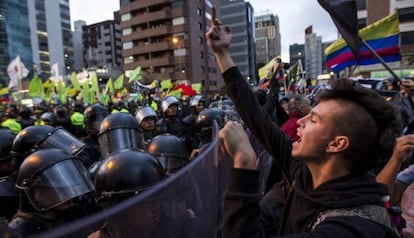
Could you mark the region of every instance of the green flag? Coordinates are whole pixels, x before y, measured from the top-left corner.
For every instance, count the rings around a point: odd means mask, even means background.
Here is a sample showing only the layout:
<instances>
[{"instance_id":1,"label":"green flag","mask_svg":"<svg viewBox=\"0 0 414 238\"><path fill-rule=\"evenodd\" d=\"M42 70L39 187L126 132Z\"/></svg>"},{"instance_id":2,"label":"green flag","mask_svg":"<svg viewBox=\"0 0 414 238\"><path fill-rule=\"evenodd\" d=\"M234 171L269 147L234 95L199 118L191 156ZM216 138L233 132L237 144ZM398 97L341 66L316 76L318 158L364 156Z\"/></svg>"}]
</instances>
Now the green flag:
<instances>
[{"instance_id":1,"label":"green flag","mask_svg":"<svg viewBox=\"0 0 414 238\"><path fill-rule=\"evenodd\" d=\"M66 103L67 91L67 89L66 89L64 84L62 80L59 80L57 88L58 97L59 99L62 103Z\"/></svg>"},{"instance_id":2,"label":"green flag","mask_svg":"<svg viewBox=\"0 0 414 238\"><path fill-rule=\"evenodd\" d=\"M191 84L192 89L196 91L198 93L196 94L201 94L201 91L202 87L201 83L195 83Z\"/></svg>"},{"instance_id":3,"label":"green flag","mask_svg":"<svg viewBox=\"0 0 414 238\"><path fill-rule=\"evenodd\" d=\"M44 82L46 83L43 83L43 86L45 89L44 97L42 97L46 100L49 100L52 96L54 89L54 85L51 81L50 79Z\"/></svg>"},{"instance_id":4,"label":"green flag","mask_svg":"<svg viewBox=\"0 0 414 238\"><path fill-rule=\"evenodd\" d=\"M105 89L105 91L108 95L109 92L112 96L114 94L114 90L112 80L112 78L110 78L107 82Z\"/></svg>"},{"instance_id":5,"label":"green flag","mask_svg":"<svg viewBox=\"0 0 414 238\"><path fill-rule=\"evenodd\" d=\"M141 72L141 68L139 65L134 71L130 73L129 78L129 83L131 83L133 81L140 81L142 78Z\"/></svg>"},{"instance_id":6,"label":"green flag","mask_svg":"<svg viewBox=\"0 0 414 238\"><path fill-rule=\"evenodd\" d=\"M100 96L100 101L103 105L107 106L108 105L109 97L108 95L104 94Z\"/></svg>"},{"instance_id":7,"label":"green flag","mask_svg":"<svg viewBox=\"0 0 414 238\"><path fill-rule=\"evenodd\" d=\"M92 72L91 75L91 85L92 83L90 90L91 92L95 92L95 93L99 92L98 80L96 72Z\"/></svg>"},{"instance_id":8,"label":"green flag","mask_svg":"<svg viewBox=\"0 0 414 238\"><path fill-rule=\"evenodd\" d=\"M31 97L36 97L43 98L44 96L44 94L42 82L38 75L35 75L30 82L28 92Z\"/></svg>"},{"instance_id":9,"label":"green flag","mask_svg":"<svg viewBox=\"0 0 414 238\"><path fill-rule=\"evenodd\" d=\"M114 89L119 89L123 88L124 75L122 73L115 81L113 87L114 85Z\"/></svg>"},{"instance_id":10,"label":"green flag","mask_svg":"<svg viewBox=\"0 0 414 238\"><path fill-rule=\"evenodd\" d=\"M77 78L77 76L75 72L72 72L71 77L71 82L73 86L74 89L79 90L81 89L79 82Z\"/></svg>"},{"instance_id":11,"label":"green flag","mask_svg":"<svg viewBox=\"0 0 414 238\"><path fill-rule=\"evenodd\" d=\"M92 103L91 93L89 83L90 82L86 81L82 84L81 95L84 99L86 102L91 103Z\"/></svg>"},{"instance_id":12,"label":"green flag","mask_svg":"<svg viewBox=\"0 0 414 238\"><path fill-rule=\"evenodd\" d=\"M161 83L161 90L166 91L169 89L173 88L173 83L172 85L171 79L165 79L167 80L162 80Z\"/></svg>"}]
</instances>

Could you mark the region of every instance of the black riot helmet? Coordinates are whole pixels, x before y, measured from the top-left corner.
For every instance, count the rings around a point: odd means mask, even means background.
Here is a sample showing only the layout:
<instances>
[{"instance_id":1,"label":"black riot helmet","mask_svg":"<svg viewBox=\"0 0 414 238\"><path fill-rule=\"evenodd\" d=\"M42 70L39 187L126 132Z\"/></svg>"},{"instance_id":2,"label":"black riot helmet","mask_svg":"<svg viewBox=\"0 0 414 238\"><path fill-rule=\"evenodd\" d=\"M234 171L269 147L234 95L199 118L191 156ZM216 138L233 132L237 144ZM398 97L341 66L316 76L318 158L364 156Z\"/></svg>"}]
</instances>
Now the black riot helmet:
<instances>
[{"instance_id":1,"label":"black riot helmet","mask_svg":"<svg viewBox=\"0 0 414 238\"><path fill-rule=\"evenodd\" d=\"M192 107L196 106L200 103L203 103L205 108L209 106L208 104L208 100L209 101L207 97L202 95L196 95L192 97L189 103L189 106Z\"/></svg>"},{"instance_id":2,"label":"black riot helmet","mask_svg":"<svg viewBox=\"0 0 414 238\"><path fill-rule=\"evenodd\" d=\"M55 126L56 122L56 117L54 113L50 112L45 112L41 115L40 119L46 124L44 125Z\"/></svg>"},{"instance_id":3,"label":"black riot helmet","mask_svg":"<svg viewBox=\"0 0 414 238\"><path fill-rule=\"evenodd\" d=\"M11 131L7 129L1 129L0 132L0 161L11 159L11 150L15 136L15 134Z\"/></svg>"},{"instance_id":4,"label":"black riot helmet","mask_svg":"<svg viewBox=\"0 0 414 238\"><path fill-rule=\"evenodd\" d=\"M80 197L94 191L94 186L88 175L88 171L82 163L81 160L74 156L66 153L58 149L45 149L34 152L25 159L21 165L17 177L16 184L16 188L22 192L21 197L20 209L25 210L32 210L31 207L40 212L50 210L75 198ZM30 204L24 204L26 200Z\"/></svg>"},{"instance_id":5,"label":"black riot helmet","mask_svg":"<svg viewBox=\"0 0 414 238\"><path fill-rule=\"evenodd\" d=\"M159 161L149 154L143 151L135 151L126 149L116 152L107 158L99 168L95 177L96 197L97 203L103 206L111 205L141 192L156 184L166 176Z\"/></svg>"},{"instance_id":6,"label":"black riot helmet","mask_svg":"<svg viewBox=\"0 0 414 238\"><path fill-rule=\"evenodd\" d=\"M36 151L41 149L52 148L56 148L61 150L68 154L77 155L81 153L85 149L85 144L83 143L63 128L59 127L55 128L47 125L36 125L27 127L17 134L12 146L12 153L16 155L18 162L22 160L30 154Z\"/></svg>"},{"instance_id":7,"label":"black riot helmet","mask_svg":"<svg viewBox=\"0 0 414 238\"><path fill-rule=\"evenodd\" d=\"M223 110L226 116L226 121L235 121L240 123L244 123L243 122L240 116L236 111L232 110Z\"/></svg>"},{"instance_id":8,"label":"black riot helmet","mask_svg":"<svg viewBox=\"0 0 414 238\"><path fill-rule=\"evenodd\" d=\"M218 125L220 129L223 128L226 120L226 115L223 110L222 110L218 108L209 108L200 112L197 117L195 123L196 129L199 134L200 140L202 144L206 144L212 141L212 131L213 121L217 121Z\"/></svg>"},{"instance_id":9,"label":"black riot helmet","mask_svg":"<svg viewBox=\"0 0 414 238\"><path fill-rule=\"evenodd\" d=\"M131 114L127 113L114 113L109 115L102 121L99 132L98 137L99 142L102 156L103 160L109 157L111 153L119 151L123 149L139 150L144 148L144 141L142 133L139 125L137 121Z\"/></svg>"},{"instance_id":10,"label":"black riot helmet","mask_svg":"<svg viewBox=\"0 0 414 238\"><path fill-rule=\"evenodd\" d=\"M174 173L182 167L189 163L189 156L187 147L185 143L176 136L171 134L162 134L153 138L150 143L147 149L149 153L150 153L159 160L163 167L166 173Z\"/></svg>"},{"instance_id":11,"label":"black riot helmet","mask_svg":"<svg viewBox=\"0 0 414 238\"><path fill-rule=\"evenodd\" d=\"M18 165L14 163L13 159L13 155L11 153L11 149L15 135L13 132L7 129L1 129L0 132L0 177L7 176L11 175L18 167L17 168Z\"/></svg>"},{"instance_id":12,"label":"black riot helmet","mask_svg":"<svg viewBox=\"0 0 414 238\"><path fill-rule=\"evenodd\" d=\"M157 115L155 111L154 111L152 107L148 106L145 107L141 108L136 114L136 119L139 125L140 125L143 120L150 117L154 118L155 122L157 118Z\"/></svg>"},{"instance_id":13,"label":"black riot helmet","mask_svg":"<svg viewBox=\"0 0 414 238\"><path fill-rule=\"evenodd\" d=\"M174 105L174 104L178 106L179 102L177 98L173 96L168 96L164 98L163 99L161 103L162 112L165 113L166 113L167 109L172 105Z\"/></svg>"},{"instance_id":14,"label":"black riot helmet","mask_svg":"<svg viewBox=\"0 0 414 238\"><path fill-rule=\"evenodd\" d=\"M98 103L95 104L90 106L85 109L84 113L84 117L86 129L89 134L96 134L99 132L100 126L101 123L108 114L108 112L106 108L102 105Z\"/></svg>"}]
</instances>

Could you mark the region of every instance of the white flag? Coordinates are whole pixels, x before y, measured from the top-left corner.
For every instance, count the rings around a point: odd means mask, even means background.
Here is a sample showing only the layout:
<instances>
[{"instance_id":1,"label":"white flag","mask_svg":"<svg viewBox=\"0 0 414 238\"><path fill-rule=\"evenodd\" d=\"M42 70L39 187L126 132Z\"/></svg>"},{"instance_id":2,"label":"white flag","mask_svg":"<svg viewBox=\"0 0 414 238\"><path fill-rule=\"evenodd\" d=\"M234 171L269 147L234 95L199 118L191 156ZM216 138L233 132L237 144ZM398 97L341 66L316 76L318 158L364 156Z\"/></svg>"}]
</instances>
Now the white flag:
<instances>
[{"instance_id":1,"label":"white flag","mask_svg":"<svg viewBox=\"0 0 414 238\"><path fill-rule=\"evenodd\" d=\"M52 65L51 70L51 76L56 82L59 78L59 70L58 63L56 63Z\"/></svg>"},{"instance_id":2,"label":"white flag","mask_svg":"<svg viewBox=\"0 0 414 238\"><path fill-rule=\"evenodd\" d=\"M21 61L19 54L8 66L7 68L7 72L9 76L10 80L8 87L10 89L17 88L21 79L22 78L27 76L29 72L25 66Z\"/></svg>"}]
</instances>

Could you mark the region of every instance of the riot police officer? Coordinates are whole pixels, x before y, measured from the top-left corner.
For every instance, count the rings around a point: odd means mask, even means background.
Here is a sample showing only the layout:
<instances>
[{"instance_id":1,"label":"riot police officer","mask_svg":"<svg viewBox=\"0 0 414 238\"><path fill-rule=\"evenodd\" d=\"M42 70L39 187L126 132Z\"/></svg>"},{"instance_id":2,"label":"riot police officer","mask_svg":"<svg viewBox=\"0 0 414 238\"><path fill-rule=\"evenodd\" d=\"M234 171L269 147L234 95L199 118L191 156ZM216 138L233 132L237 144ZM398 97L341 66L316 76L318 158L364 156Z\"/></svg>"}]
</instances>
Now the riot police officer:
<instances>
[{"instance_id":1,"label":"riot police officer","mask_svg":"<svg viewBox=\"0 0 414 238\"><path fill-rule=\"evenodd\" d=\"M123 149L127 149L136 150L144 149L144 141L143 136L141 130L137 121L131 114L127 113L111 113L102 121L99 132L98 137L100 148L101 156L103 160L107 159L112 153L117 152Z\"/></svg>"},{"instance_id":2,"label":"riot police officer","mask_svg":"<svg viewBox=\"0 0 414 238\"><path fill-rule=\"evenodd\" d=\"M98 137L99 130L102 122L108 114L107 109L102 105L97 103L90 106L85 109L84 114L85 123L87 135L82 141L86 144L85 150L90 156L92 158L91 163L94 163L101 160L101 156ZM92 164L89 164L88 167Z\"/></svg>"},{"instance_id":3,"label":"riot police officer","mask_svg":"<svg viewBox=\"0 0 414 238\"><path fill-rule=\"evenodd\" d=\"M136 119L139 125L143 132L145 147L147 147L153 137L157 135L156 128L157 115L153 108L149 106L147 106L142 108L138 111L136 115Z\"/></svg>"},{"instance_id":4,"label":"riot police officer","mask_svg":"<svg viewBox=\"0 0 414 238\"><path fill-rule=\"evenodd\" d=\"M199 113L203 110L208 107L208 98L204 96L200 95L196 95L191 98L191 99L189 103L189 108L190 114L186 116L183 120L183 124L186 128L188 135L186 143L188 148L190 152L194 149L197 149L200 143L200 141L196 133L195 125L195 121Z\"/></svg>"},{"instance_id":5,"label":"riot police officer","mask_svg":"<svg viewBox=\"0 0 414 238\"><path fill-rule=\"evenodd\" d=\"M40 126L31 126L24 129L17 135L13 143L11 151L15 157L15 161L19 166L27 156L36 151L41 149L52 148L56 148L62 150L68 154L75 155L79 157L87 164L90 159L87 154L84 153L85 144L83 143L63 128L59 127L55 128L47 125Z\"/></svg>"},{"instance_id":6,"label":"riot police officer","mask_svg":"<svg viewBox=\"0 0 414 238\"><path fill-rule=\"evenodd\" d=\"M58 149L43 149L35 152L28 156L21 165L17 176L16 187L20 193L19 200L19 209L15 216L11 219L8 225L23 236L40 232L73 220L80 217L87 215L90 207L91 196L94 191L94 187L81 160Z\"/></svg>"},{"instance_id":7,"label":"riot police officer","mask_svg":"<svg viewBox=\"0 0 414 238\"><path fill-rule=\"evenodd\" d=\"M44 122L44 125L48 125L54 127L56 124L56 115L55 117L54 113L50 112L45 112L41 115L40 119Z\"/></svg>"},{"instance_id":8,"label":"riot police officer","mask_svg":"<svg viewBox=\"0 0 414 238\"><path fill-rule=\"evenodd\" d=\"M15 136L10 130L6 129L1 129L0 132L0 219L7 219L11 216L16 213L18 206L18 196L17 192L15 188L15 183L17 174L12 172L16 171L17 167L10 152Z\"/></svg>"},{"instance_id":9,"label":"riot police officer","mask_svg":"<svg viewBox=\"0 0 414 238\"><path fill-rule=\"evenodd\" d=\"M97 204L104 208L115 205L144 191L159 183L165 176L162 166L156 159L146 152L125 149L111 154L100 167L95 177L96 197ZM163 237L156 234L162 231L158 227L161 218L162 208L160 201L153 201L155 202L141 203L131 207L123 213L109 217L105 225L100 231L99 237L136 237L139 233L139 237ZM134 219L139 216L142 219Z\"/></svg>"},{"instance_id":10,"label":"riot police officer","mask_svg":"<svg viewBox=\"0 0 414 238\"><path fill-rule=\"evenodd\" d=\"M173 96L166 96L162 101L161 106L163 114L163 118L159 119L157 123L157 132L158 134L169 133L175 135L184 141L186 140L186 138L187 134L183 125L179 117L178 116L178 111L179 103L178 99Z\"/></svg>"},{"instance_id":11,"label":"riot police officer","mask_svg":"<svg viewBox=\"0 0 414 238\"><path fill-rule=\"evenodd\" d=\"M148 147L148 152L152 154L156 158L159 160L165 171L168 174L174 173L184 166L189 163L189 153L187 148L184 142L177 137L171 134L162 134L153 138Z\"/></svg>"},{"instance_id":12,"label":"riot police officer","mask_svg":"<svg viewBox=\"0 0 414 238\"><path fill-rule=\"evenodd\" d=\"M210 143L212 140L212 129L213 121L217 121L219 128L223 127L226 121L226 115L224 111L218 108L209 108L204 110L200 112L196 119L195 125L201 143L199 147L206 144Z\"/></svg>"}]
</instances>

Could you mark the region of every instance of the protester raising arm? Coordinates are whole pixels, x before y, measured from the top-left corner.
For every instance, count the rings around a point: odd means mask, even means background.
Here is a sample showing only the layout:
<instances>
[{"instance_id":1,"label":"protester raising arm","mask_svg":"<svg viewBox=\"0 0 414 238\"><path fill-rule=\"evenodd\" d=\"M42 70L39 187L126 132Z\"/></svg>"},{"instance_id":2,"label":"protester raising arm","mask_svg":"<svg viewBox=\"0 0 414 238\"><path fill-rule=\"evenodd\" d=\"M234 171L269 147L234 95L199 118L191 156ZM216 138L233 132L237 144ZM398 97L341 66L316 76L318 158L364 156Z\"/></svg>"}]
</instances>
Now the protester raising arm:
<instances>
[{"instance_id":1,"label":"protester raising arm","mask_svg":"<svg viewBox=\"0 0 414 238\"><path fill-rule=\"evenodd\" d=\"M376 178L377 182L387 185L387 187L391 196L391 201L390 199L391 204L399 203L402 195L407 185L404 184L396 180L397 176L400 171L401 166L407 158L408 153L414 149L414 134L407 134L409 135L402 136L396 139L396 143L394 148L393 153L390 159L383 169L378 174Z\"/></svg>"},{"instance_id":2,"label":"protester raising arm","mask_svg":"<svg viewBox=\"0 0 414 238\"><path fill-rule=\"evenodd\" d=\"M278 166L285 172L288 179L293 179L289 175L294 168L292 170L290 163L292 162L291 157L291 150L292 142L284 133L279 130L278 126L274 123L270 117L263 109L258 102L254 94L247 83L238 70L229 52L229 47L231 42L232 34L230 28L222 26L220 20L216 19L215 10L213 6L212 11L212 18L211 27L206 35L208 44L213 51L220 70L226 83L228 96L232 99L236 109L243 121L265 148L272 156Z\"/></svg>"}]
</instances>

